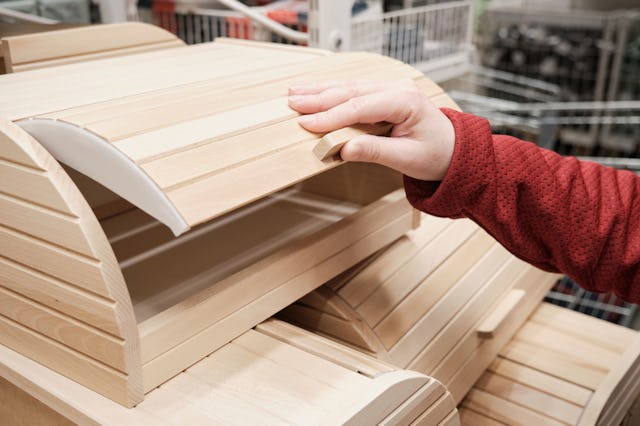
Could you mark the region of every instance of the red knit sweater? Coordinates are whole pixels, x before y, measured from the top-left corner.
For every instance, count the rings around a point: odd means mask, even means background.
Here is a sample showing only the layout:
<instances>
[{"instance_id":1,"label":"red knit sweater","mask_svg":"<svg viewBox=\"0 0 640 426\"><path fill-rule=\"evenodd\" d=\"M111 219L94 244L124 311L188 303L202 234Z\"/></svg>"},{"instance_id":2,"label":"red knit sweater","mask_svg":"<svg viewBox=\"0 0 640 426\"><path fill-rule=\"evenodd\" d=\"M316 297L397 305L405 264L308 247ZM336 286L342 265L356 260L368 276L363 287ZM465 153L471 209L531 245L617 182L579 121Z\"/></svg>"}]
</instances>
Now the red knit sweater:
<instances>
[{"instance_id":1,"label":"red knit sweater","mask_svg":"<svg viewBox=\"0 0 640 426\"><path fill-rule=\"evenodd\" d=\"M470 218L479 224L516 256L544 270L564 273L588 290L600 292L612 291L630 302L640 302L640 177L629 171L620 171L570 157L565 157L510 136L492 135L487 121L476 116L443 109L455 127L456 139L452 162L442 182L428 182L405 177L405 188L409 201L418 209L437 216Z\"/></svg>"}]
</instances>

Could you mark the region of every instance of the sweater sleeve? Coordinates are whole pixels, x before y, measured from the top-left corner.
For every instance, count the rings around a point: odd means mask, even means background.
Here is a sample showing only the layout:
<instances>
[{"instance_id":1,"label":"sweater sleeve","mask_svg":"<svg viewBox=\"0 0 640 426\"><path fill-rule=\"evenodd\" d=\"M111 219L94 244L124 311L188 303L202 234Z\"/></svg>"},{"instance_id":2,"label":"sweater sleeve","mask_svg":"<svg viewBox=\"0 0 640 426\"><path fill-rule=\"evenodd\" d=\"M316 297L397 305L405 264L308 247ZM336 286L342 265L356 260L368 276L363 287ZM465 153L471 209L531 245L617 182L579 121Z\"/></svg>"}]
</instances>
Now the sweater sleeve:
<instances>
[{"instance_id":1,"label":"sweater sleeve","mask_svg":"<svg viewBox=\"0 0 640 426\"><path fill-rule=\"evenodd\" d=\"M418 209L437 216L470 218L486 230L513 254L542 269L566 274L588 290L600 292L612 291L624 299L633 302L640 302L640 177L629 171L621 171L571 157L562 157L554 152L509 136L492 135L488 122L476 116L442 109L454 125L456 140L452 161L442 182L421 181L405 176L405 191L410 202Z\"/></svg>"}]
</instances>

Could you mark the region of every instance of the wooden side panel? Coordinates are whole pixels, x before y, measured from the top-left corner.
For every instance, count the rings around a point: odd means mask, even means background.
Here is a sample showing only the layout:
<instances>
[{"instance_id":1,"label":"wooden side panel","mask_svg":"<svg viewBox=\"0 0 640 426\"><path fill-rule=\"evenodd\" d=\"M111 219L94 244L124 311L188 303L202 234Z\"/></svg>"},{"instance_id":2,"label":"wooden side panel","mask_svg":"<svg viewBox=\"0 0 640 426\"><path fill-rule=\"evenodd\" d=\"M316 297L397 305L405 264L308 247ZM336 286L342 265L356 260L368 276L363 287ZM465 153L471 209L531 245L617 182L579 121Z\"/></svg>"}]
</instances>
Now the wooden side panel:
<instances>
[{"instance_id":1,"label":"wooden side panel","mask_svg":"<svg viewBox=\"0 0 640 426\"><path fill-rule=\"evenodd\" d=\"M1 159L0 169L19 174L3 175L0 181L0 202L3 208L0 217L0 314L1 324L0 342L97 391L127 406L132 406L142 399L141 371L138 348L138 335L129 296L117 262L101 228L87 203L61 167L36 141L12 123L1 121L0 133L4 138L0 157L20 160L20 164ZM33 177L23 188L19 179L26 176Z\"/></svg>"}]
</instances>

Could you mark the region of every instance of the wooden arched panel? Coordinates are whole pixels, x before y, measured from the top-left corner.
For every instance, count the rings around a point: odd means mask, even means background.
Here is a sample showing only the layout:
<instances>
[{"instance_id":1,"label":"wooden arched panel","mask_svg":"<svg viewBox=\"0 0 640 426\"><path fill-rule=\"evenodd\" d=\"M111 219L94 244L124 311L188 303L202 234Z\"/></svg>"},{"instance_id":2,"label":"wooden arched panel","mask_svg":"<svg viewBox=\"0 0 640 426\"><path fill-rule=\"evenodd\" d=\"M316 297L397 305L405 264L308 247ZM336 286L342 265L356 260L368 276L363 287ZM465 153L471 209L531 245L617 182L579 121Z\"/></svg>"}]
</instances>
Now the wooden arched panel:
<instances>
[{"instance_id":1,"label":"wooden arched panel","mask_svg":"<svg viewBox=\"0 0 640 426\"><path fill-rule=\"evenodd\" d=\"M30 136L12 122L0 121L0 342L95 390L130 407L142 399L141 372L139 353L138 333L128 292L113 252L95 216L84 198L56 160Z\"/></svg>"}]
</instances>

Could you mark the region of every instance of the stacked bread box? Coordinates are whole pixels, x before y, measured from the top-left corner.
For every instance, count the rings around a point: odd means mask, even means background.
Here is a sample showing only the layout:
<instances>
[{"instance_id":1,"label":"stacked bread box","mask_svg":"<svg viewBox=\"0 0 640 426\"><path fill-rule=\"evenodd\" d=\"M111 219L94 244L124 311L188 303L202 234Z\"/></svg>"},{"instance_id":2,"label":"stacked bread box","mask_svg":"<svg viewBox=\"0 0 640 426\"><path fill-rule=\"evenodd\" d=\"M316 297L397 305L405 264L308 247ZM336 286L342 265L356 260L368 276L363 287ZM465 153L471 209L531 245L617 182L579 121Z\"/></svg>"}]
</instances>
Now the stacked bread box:
<instances>
[{"instance_id":1,"label":"stacked bread box","mask_svg":"<svg viewBox=\"0 0 640 426\"><path fill-rule=\"evenodd\" d=\"M239 424L460 424L455 407L539 302L555 276L538 271L511 256L473 223L419 216L407 205L398 173L373 165L345 164L331 153L350 137L364 131L383 132L385 127L343 129L328 135L309 134L296 123L297 114L287 107L286 89L295 82L334 78L413 79L438 106L456 106L440 89L420 73L392 59L363 53L333 54L312 49L226 40L186 47L159 30L139 23L71 30L87 43L68 43L63 35L3 39L4 61L16 73L0 77L0 318L0 392L13 398L13 409L0 415L26 424L39 422L37 403L76 423ZM278 312L287 322L269 318ZM103 37L114 30L120 37Z\"/></svg>"}]
</instances>

